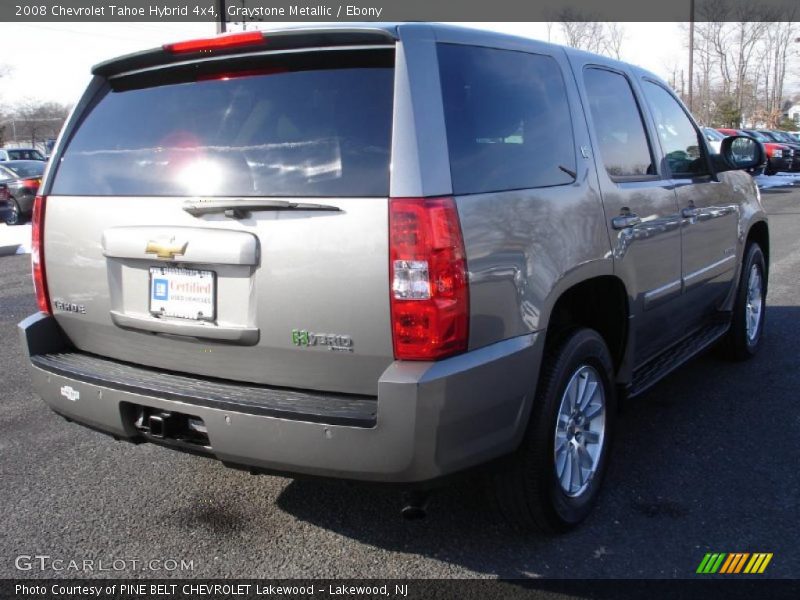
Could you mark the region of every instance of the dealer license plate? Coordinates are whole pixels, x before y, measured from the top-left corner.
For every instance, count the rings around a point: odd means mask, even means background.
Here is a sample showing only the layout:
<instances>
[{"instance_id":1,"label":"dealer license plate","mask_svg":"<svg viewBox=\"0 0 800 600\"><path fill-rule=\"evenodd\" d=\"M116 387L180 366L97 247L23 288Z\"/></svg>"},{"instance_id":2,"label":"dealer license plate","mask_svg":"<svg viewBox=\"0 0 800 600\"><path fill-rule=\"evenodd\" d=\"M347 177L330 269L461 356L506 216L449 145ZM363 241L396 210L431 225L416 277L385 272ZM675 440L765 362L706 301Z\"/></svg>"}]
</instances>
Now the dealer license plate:
<instances>
[{"instance_id":1,"label":"dealer license plate","mask_svg":"<svg viewBox=\"0 0 800 600\"><path fill-rule=\"evenodd\" d=\"M213 320L215 316L215 273L211 271L166 267L150 267L150 311L153 315L198 320Z\"/></svg>"}]
</instances>

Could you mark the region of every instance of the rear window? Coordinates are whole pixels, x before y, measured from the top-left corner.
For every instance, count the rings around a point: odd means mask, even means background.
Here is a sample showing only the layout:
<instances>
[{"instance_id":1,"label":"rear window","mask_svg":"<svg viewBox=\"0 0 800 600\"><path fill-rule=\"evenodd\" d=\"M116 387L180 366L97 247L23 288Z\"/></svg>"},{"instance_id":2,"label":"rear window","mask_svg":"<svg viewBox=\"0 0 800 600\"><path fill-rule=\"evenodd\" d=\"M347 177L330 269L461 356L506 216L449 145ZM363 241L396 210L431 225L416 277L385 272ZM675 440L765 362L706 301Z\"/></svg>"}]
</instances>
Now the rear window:
<instances>
[{"instance_id":1,"label":"rear window","mask_svg":"<svg viewBox=\"0 0 800 600\"><path fill-rule=\"evenodd\" d=\"M15 173L20 177L32 177L41 176L44 171L44 162L36 161L37 162L33 162L19 163L15 163L7 165L7 168Z\"/></svg>"},{"instance_id":2,"label":"rear window","mask_svg":"<svg viewBox=\"0 0 800 600\"><path fill-rule=\"evenodd\" d=\"M349 196L384 196L388 194L393 85L393 51L374 51L323 53L301 58L249 58L249 62L210 71L202 65L150 76L150 81L120 79L94 104L65 149L50 192L61 195L302 197Z\"/></svg>"},{"instance_id":3,"label":"rear window","mask_svg":"<svg viewBox=\"0 0 800 600\"><path fill-rule=\"evenodd\" d=\"M576 163L571 120L565 86L560 68L553 57L520 52L440 43L438 53L453 190L457 194L488 192L560 185L573 182Z\"/></svg>"}]
</instances>

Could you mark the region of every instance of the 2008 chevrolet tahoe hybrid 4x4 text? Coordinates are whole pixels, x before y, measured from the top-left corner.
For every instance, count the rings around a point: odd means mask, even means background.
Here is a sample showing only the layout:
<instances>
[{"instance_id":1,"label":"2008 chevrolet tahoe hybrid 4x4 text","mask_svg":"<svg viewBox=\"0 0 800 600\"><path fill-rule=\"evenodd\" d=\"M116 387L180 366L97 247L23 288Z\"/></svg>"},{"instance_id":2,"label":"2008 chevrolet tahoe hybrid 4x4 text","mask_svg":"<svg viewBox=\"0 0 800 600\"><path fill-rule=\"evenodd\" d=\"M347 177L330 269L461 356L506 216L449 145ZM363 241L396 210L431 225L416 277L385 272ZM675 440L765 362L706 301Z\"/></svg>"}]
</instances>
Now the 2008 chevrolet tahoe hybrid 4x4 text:
<instances>
[{"instance_id":1,"label":"2008 chevrolet tahoe hybrid 4x4 text","mask_svg":"<svg viewBox=\"0 0 800 600\"><path fill-rule=\"evenodd\" d=\"M173 44L101 64L61 135L35 207L33 268L39 311L19 325L36 392L59 414L122 439L157 442L214 456L228 464L278 472L425 485L446 475L487 463L501 507L515 524L559 531L581 522L596 500L608 459L619 394L636 395L710 344L720 341L735 360L756 352L763 332L769 251L767 219L749 169L763 165L763 149L752 138L726 138L719 154L711 154L695 122L664 82L640 68L574 50L503 35L425 23L247 33Z\"/></svg>"}]
</instances>

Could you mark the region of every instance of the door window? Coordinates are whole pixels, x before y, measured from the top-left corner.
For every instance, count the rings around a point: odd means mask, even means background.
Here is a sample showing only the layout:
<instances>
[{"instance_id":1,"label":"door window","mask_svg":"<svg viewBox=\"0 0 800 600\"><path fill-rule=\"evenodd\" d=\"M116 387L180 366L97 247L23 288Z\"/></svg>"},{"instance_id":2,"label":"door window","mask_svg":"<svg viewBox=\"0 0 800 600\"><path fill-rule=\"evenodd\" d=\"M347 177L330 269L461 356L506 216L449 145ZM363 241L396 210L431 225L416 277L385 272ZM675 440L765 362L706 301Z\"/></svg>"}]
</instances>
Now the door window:
<instances>
[{"instance_id":1,"label":"door window","mask_svg":"<svg viewBox=\"0 0 800 600\"><path fill-rule=\"evenodd\" d=\"M660 141L670 170L675 177L695 177L709 174L707 164L702 149L698 132L681 106L669 92L659 85L649 81L644 81L645 94L652 111Z\"/></svg>"},{"instance_id":2,"label":"door window","mask_svg":"<svg viewBox=\"0 0 800 600\"><path fill-rule=\"evenodd\" d=\"M589 68L584 73L585 86L600 153L607 171L612 178L621 177L644 177L656 174L640 111L627 78L621 74L603 69Z\"/></svg>"}]
</instances>

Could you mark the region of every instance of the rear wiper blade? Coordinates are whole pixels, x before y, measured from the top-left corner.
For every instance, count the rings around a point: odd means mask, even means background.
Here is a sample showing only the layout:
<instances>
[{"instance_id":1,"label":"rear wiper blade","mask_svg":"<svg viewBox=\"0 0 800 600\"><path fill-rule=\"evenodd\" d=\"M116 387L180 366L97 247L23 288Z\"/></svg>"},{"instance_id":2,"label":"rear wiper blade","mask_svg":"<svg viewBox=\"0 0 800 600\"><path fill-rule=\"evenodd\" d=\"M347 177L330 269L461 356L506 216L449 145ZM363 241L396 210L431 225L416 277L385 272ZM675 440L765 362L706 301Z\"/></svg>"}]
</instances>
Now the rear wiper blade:
<instances>
[{"instance_id":1,"label":"rear wiper blade","mask_svg":"<svg viewBox=\"0 0 800 600\"><path fill-rule=\"evenodd\" d=\"M342 210L336 206L312 203L295 202L273 199L238 199L197 200L184 202L182 209L193 216L199 216L207 214L222 213L231 218L247 218L250 212L257 211L284 211L288 210L309 211L330 211L337 212Z\"/></svg>"}]
</instances>

